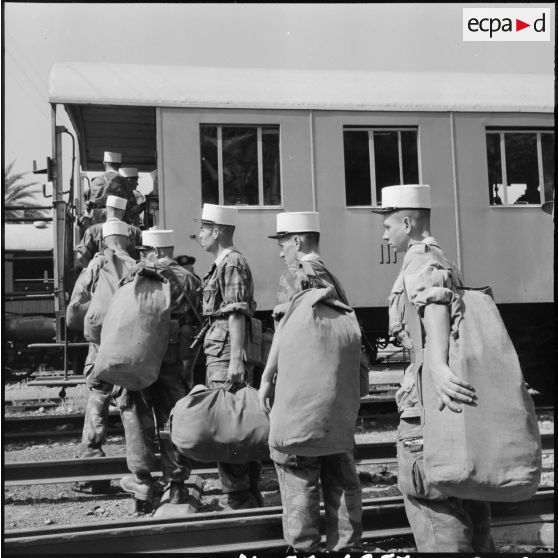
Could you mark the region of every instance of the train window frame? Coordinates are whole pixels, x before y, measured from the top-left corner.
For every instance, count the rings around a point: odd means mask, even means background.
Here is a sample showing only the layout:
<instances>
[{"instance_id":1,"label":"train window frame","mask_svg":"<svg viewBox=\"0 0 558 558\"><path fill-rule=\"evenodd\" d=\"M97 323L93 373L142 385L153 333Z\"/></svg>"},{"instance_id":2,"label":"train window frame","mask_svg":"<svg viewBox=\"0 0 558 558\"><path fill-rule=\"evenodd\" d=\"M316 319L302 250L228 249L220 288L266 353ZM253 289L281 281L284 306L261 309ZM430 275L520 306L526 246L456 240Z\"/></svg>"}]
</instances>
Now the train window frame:
<instances>
[{"instance_id":1,"label":"train window frame","mask_svg":"<svg viewBox=\"0 0 558 558\"><path fill-rule=\"evenodd\" d=\"M283 208L283 188L281 156L282 148L281 129L281 125L277 123L223 123L201 122L199 126L200 154L200 165L203 165L202 128L216 128L217 152L218 205L226 205L240 209L268 209L275 210ZM229 204L225 203L225 187L223 158L223 145L222 132L224 128L252 128L256 129L257 139L257 152L258 204ZM264 129L272 129L277 131L278 143L277 149L278 171L278 178L279 184L278 190L279 200L278 204L265 204L263 156L263 141ZM204 199L203 184L203 167L202 170L201 192L202 204L206 203Z\"/></svg>"},{"instance_id":2,"label":"train window frame","mask_svg":"<svg viewBox=\"0 0 558 558\"><path fill-rule=\"evenodd\" d=\"M548 183L552 190L552 196L548 196L546 185L544 181L544 172L542 142L542 135L546 134L554 136L555 130L549 127L540 128L515 126L514 127L500 126L485 127L485 135L488 195L489 208L539 208L543 206L545 202L552 202L554 199L554 182ZM517 199L514 203L508 203L508 187L515 183L508 181L506 149L505 134L536 134L536 149L538 188L540 200L538 203L517 203ZM499 148L501 183L495 184L500 188L497 190L498 198L501 203L495 203L492 192L493 184L491 184L491 166L488 137L488 135L499 135L498 144ZM551 166L554 167L554 160ZM500 196L500 189L503 196Z\"/></svg>"},{"instance_id":3,"label":"train window frame","mask_svg":"<svg viewBox=\"0 0 558 558\"><path fill-rule=\"evenodd\" d=\"M368 209L381 207L381 203L378 202L377 196L376 163L374 147L374 132L398 132L398 162L399 180L398 184L405 184L404 177L403 157L402 148L401 132L407 132L411 131L416 133L416 162L418 178L416 181L406 183L411 184L422 183L422 173L420 139L420 127L414 123L407 125L397 125L393 126L379 125L368 125L364 126L356 125L344 125L342 130L343 134L343 157L345 188L345 207L349 209ZM368 147L370 179L370 188L371 200L370 204L349 204L347 198L346 156L345 151L344 136L345 132L368 132Z\"/></svg>"}]
</instances>

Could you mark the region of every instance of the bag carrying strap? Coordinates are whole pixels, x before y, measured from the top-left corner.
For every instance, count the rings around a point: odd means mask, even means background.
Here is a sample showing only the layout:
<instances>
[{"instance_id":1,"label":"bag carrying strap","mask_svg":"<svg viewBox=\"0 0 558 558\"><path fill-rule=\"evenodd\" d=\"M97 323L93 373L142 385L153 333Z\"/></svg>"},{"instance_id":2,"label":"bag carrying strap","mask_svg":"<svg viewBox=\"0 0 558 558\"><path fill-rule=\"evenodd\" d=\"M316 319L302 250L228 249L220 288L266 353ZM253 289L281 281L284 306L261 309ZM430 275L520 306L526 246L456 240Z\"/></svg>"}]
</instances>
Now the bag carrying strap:
<instances>
[{"instance_id":1,"label":"bag carrying strap","mask_svg":"<svg viewBox=\"0 0 558 558\"><path fill-rule=\"evenodd\" d=\"M165 268L169 271L170 278L173 283L177 286L181 292L181 294L177 302L177 303L181 302L182 297L184 299L200 325L203 323L203 320L197 309L193 303L189 295L186 290L183 286L178 279L176 275L170 267Z\"/></svg>"}]
</instances>

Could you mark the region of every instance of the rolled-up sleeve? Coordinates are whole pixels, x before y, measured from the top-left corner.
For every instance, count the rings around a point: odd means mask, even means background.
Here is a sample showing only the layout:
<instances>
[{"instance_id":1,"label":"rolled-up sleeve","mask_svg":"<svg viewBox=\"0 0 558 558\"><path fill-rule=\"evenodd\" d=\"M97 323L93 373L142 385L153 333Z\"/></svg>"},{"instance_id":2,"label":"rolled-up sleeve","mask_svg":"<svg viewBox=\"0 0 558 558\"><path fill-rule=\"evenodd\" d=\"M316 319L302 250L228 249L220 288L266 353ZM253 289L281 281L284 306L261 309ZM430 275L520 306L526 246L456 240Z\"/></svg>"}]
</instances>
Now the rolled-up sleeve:
<instances>
[{"instance_id":1,"label":"rolled-up sleeve","mask_svg":"<svg viewBox=\"0 0 558 558\"><path fill-rule=\"evenodd\" d=\"M451 305L456 295L453 289L451 271L445 268L427 253L415 254L409 260L407 269L405 271L405 287L409 298L416 308L421 316L423 315L424 307L429 304L444 304Z\"/></svg>"},{"instance_id":2,"label":"rolled-up sleeve","mask_svg":"<svg viewBox=\"0 0 558 558\"><path fill-rule=\"evenodd\" d=\"M235 312L243 313L247 315L251 315L251 292L249 278L246 270L236 265L226 265L223 274L220 278L220 289L223 294L223 299L219 308L219 313L224 315Z\"/></svg>"}]
</instances>

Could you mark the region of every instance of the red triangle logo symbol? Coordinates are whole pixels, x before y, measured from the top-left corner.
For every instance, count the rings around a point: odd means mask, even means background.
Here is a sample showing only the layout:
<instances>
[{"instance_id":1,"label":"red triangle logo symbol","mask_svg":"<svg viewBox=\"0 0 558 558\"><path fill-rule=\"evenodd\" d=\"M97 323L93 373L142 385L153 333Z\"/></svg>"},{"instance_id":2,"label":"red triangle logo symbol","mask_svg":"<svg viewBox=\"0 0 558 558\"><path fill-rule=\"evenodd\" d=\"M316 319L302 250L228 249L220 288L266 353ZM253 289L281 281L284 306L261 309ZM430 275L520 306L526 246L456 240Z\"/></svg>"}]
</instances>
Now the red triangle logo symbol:
<instances>
[{"instance_id":1,"label":"red triangle logo symbol","mask_svg":"<svg viewBox=\"0 0 558 558\"><path fill-rule=\"evenodd\" d=\"M528 27L531 25L521 20L516 18L516 31L519 31Z\"/></svg>"}]
</instances>

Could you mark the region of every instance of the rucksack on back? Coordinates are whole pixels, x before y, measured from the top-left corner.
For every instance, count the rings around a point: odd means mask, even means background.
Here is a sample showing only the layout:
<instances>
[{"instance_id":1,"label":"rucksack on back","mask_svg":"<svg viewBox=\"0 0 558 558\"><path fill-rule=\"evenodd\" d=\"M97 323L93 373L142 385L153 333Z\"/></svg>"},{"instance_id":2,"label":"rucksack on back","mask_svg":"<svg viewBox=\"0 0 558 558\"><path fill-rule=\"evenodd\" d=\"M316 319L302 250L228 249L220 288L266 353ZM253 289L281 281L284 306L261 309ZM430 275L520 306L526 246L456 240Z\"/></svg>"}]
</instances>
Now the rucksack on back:
<instances>
[{"instance_id":1,"label":"rucksack on back","mask_svg":"<svg viewBox=\"0 0 558 558\"><path fill-rule=\"evenodd\" d=\"M100 268L97 283L83 321L84 336L87 341L99 344L101 339L101 332L104 319L114 294L123 275L135 265L135 261L130 257L125 258L116 256L113 250L105 249L104 254L106 260L104 265Z\"/></svg>"},{"instance_id":2,"label":"rucksack on back","mask_svg":"<svg viewBox=\"0 0 558 558\"><path fill-rule=\"evenodd\" d=\"M458 337L450 336L448 365L455 374L473 385L477 399L474 406L463 404L461 413L452 412L445 407L440 411L428 367L428 340L425 348L419 392L424 410L423 425L424 447L424 470L427 482L448 496L485 501L522 501L530 498L537 490L541 473L541 441L533 402L527 390L516 352L489 289L470 289L457 287L456 291L462 298L463 316L458 326Z\"/></svg>"},{"instance_id":3,"label":"rucksack on back","mask_svg":"<svg viewBox=\"0 0 558 558\"><path fill-rule=\"evenodd\" d=\"M331 296L333 290L312 288L301 292L294 297L276 333L279 344L278 368L274 401L270 415L270 427L269 446L279 451L298 455L315 456L347 452L352 450L354 443L354 431L360 403L359 388L359 375L361 335L358 322L352 309Z\"/></svg>"},{"instance_id":4,"label":"rucksack on back","mask_svg":"<svg viewBox=\"0 0 558 558\"><path fill-rule=\"evenodd\" d=\"M120 287L114 295L104 321L102 330L99 350L93 371L96 378L135 391L146 388L157 380L169 340L171 298L169 282L157 271L148 267L138 269L132 281Z\"/></svg>"}]
</instances>

